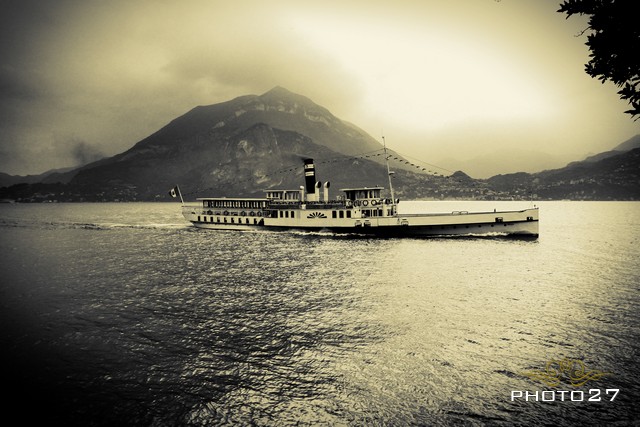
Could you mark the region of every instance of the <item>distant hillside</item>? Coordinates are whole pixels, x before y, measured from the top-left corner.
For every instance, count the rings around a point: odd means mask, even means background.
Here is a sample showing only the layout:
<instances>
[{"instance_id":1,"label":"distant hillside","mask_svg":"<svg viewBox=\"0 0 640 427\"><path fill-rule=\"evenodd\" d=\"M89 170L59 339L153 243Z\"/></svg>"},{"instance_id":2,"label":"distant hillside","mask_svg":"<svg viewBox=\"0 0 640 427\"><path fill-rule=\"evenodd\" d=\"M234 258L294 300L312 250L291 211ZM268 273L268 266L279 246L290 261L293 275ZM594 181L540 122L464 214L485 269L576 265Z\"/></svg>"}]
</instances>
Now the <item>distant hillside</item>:
<instances>
[{"instance_id":1,"label":"distant hillside","mask_svg":"<svg viewBox=\"0 0 640 427\"><path fill-rule=\"evenodd\" d=\"M61 182L68 182L71 178L66 179L62 177L77 169L70 166L70 168L55 169L47 171L41 174L21 176L19 175L10 175L0 172L0 187L6 187L21 183L26 183L28 184L46 182L44 183Z\"/></svg>"},{"instance_id":2,"label":"distant hillside","mask_svg":"<svg viewBox=\"0 0 640 427\"><path fill-rule=\"evenodd\" d=\"M618 145L611 150L586 157L585 161L591 162L595 162L609 157L615 156L624 152L629 151L636 148L640 148L640 135L637 135Z\"/></svg>"},{"instance_id":3,"label":"distant hillside","mask_svg":"<svg viewBox=\"0 0 640 427\"><path fill-rule=\"evenodd\" d=\"M629 151L636 148L640 148L640 135L635 135L635 136L624 142L615 147L614 151L624 152L622 151Z\"/></svg>"},{"instance_id":4,"label":"distant hillside","mask_svg":"<svg viewBox=\"0 0 640 427\"><path fill-rule=\"evenodd\" d=\"M574 162L563 168L545 171L533 174L521 173L495 176L487 180L489 187L496 192L516 194L530 193L534 199L608 200L640 200L640 147L629 151L616 154L597 160L591 158L581 162Z\"/></svg>"}]
</instances>

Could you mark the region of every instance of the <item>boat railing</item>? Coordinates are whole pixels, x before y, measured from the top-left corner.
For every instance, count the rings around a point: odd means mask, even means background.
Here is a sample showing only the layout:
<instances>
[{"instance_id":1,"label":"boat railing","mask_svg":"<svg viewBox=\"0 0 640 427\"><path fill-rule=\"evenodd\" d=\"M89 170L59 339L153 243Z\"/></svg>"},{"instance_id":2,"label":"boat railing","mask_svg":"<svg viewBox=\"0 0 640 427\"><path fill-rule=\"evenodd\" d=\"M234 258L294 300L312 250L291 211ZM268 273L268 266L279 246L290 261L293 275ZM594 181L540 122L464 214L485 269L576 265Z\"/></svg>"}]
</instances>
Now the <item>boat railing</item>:
<instances>
[{"instance_id":1,"label":"boat railing","mask_svg":"<svg viewBox=\"0 0 640 427\"><path fill-rule=\"evenodd\" d=\"M307 201L303 202L296 200L289 201L285 200L272 200L269 204L269 208L280 209L299 209L303 207L303 206L307 209L326 209L341 208L346 206L345 201L343 200L317 201Z\"/></svg>"},{"instance_id":2,"label":"boat railing","mask_svg":"<svg viewBox=\"0 0 640 427\"><path fill-rule=\"evenodd\" d=\"M269 207L292 207L301 205L301 202L298 200L284 200L273 199L269 200Z\"/></svg>"},{"instance_id":3,"label":"boat railing","mask_svg":"<svg viewBox=\"0 0 640 427\"><path fill-rule=\"evenodd\" d=\"M340 208L345 206L345 201L341 200L331 200L327 201L306 201L306 209L325 209Z\"/></svg>"},{"instance_id":4,"label":"boat railing","mask_svg":"<svg viewBox=\"0 0 640 427\"><path fill-rule=\"evenodd\" d=\"M453 211L449 213L443 212L419 213L400 213L396 216L405 217L414 217L437 216L449 215L453 216L466 215L472 216L492 214L501 213L508 213L525 212L524 210L518 211L495 211L476 211L472 212L466 211Z\"/></svg>"}]
</instances>

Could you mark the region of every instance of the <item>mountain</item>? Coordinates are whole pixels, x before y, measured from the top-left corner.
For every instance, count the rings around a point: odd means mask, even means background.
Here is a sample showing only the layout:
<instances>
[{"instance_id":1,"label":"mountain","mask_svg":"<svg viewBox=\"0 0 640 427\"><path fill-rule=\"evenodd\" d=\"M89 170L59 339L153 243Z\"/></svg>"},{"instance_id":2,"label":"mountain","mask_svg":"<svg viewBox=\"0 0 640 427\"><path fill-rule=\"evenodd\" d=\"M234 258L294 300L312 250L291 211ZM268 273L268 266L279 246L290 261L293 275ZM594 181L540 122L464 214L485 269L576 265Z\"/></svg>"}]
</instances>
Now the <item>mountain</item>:
<instances>
[{"instance_id":1,"label":"mountain","mask_svg":"<svg viewBox=\"0 0 640 427\"><path fill-rule=\"evenodd\" d=\"M640 148L640 135L635 135L635 136L624 142L620 144L614 148L614 151L622 152L625 151L629 151L636 148Z\"/></svg>"},{"instance_id":2,"label":"mountain","mask_svg":"<svg viewBox=\"0 0 640 427\"><path fill-rule=\"evenodd\" d=\"M532 174L520 173L495 176L487 180L487 184L494 192L502 194L511 194L524 196L527 192L535 199L608 200L640 200L640 148L636 148L629 151L621 152L598 159L589 158L580 162L573 162L562 168L544 171Z\"/></svg>"},{"instance_id":3,"label":"mountain","mask_svg":"<svg viewBox=\"0 0 640 427\"><path fill-rule=\"evenodd\" d=\"M329 111L303 96L276 87L262 95L242 96L223 103L197 107L172 121L125 152L59 175L61 184L21 186L10 191L4 197L23 198L33 191L48 199L63 192L62 200L166 200L167 190L178 184L191 198L208 195L229 196L233 195L262 196L265 188L298 188L304 181L302 174L302 159L312 157L325 163L318 169L319 179L331 179L333 188L361 185L386 185L387 175L383 164L382 145L366 133L352 124L340 120ZM412 187L422 188L418 181L425 175L410 172L411 168L403 163L398 165L397 174L406 184L399 184L398 194L406 194ZM362 153L375 153L368 157Z\"/></svg>"},{"instance_id":4,"label":"mountain","mask_svg":"<svg viewBox=\"0 0 640 427\"><path fill-rule=\"evenodd\" d=\"M124 199L150 199L163 196L178 182L186 192L195 192L199 189L208 189L206 194L229 195L262 195L262 189L280 186L297 189L301 182L302 158L335 158L381 150L381 144L360 129L337 118L327 110L307 98L277 87L262 95L243 96L219 104L196 107L123 153L82 168L70 181L70 185L100 193L112 192L117 188ZM354 179L365 178L366 174L347 174L339 170L329 170L337 173L338 180L351 185ZM296 174L273 175L273 171L294 166Z\"/></svg>"},{"instance_id":5,"label":"mountain","mask_svg":"<svg viewBox=\"0 0 640 427\"><path fill-rule=\"evenodd\" d=\"M542 165L560 167L566 163L549 154L532 149L525 149L514 146L480 154L470 159L462 160L450 157L440 160L436 163L446 165L450 169L463 170L471 176L484 179L488 178L494 174L496 169L496 165L502 165L502 174L507 173L526 172L533 173L544 169Z\"/></svg>"},{"instance_id":6,"label":"mountain","mask_svg":"<svg viewBox=\"0 0 640 427\"><path fill-rule=\"evenodd\" d=\"M62 178L77 168L72 167L67 168L53 169L45 172L41 174L21 176L19 175L11 175L0 172L0 187L6 187L17 184L24 183L29 183L27 184L46 182L44 183L67 182L72 178Z\"/></svg>"},{"instance_id":7,"label":"mountain","mask_svg":"<svg viewBox=\"0 0 640 427\"><path fill-rule=\"evenodd\" d=\"M0 198L24 201L99 201L168 200L168 190L179 184L186 200L207 196L263 196L265 189L296 189L304 182L302 167L304 158L315 158L318 179L331 182L332 195L340 188L358 186L388 186L388 178L381 144L361 129L334 116L330 111L307 98L277 87L261 95L247 95L217 104L197 107L172 121L125 152L67 171L53 171L17 184L3 180ZM636 149L604 158L575 162L562 168L532 174L523 172L497 176L486 180L475 179L460 170L449 177L427 174L425 170L392 152L391 160L396 198L464 198L469 199L528 198L535 193L541 198L608 198L638 199L638 153ZM626 142L615 148L631 147L633 143Z\"/></svg>"},{"instance_id":8,"label":"mountain","mask_svg":"<svg viewBox=\"0 0 640 427\"><path fill-rule=\"evenodd\" d=\"M620 144L611 150L604 152L588 156L584 161L590 162L594 162L626 152L636 148L640 148L640 135L637 135Z\"/></svg>"}]
</instances>

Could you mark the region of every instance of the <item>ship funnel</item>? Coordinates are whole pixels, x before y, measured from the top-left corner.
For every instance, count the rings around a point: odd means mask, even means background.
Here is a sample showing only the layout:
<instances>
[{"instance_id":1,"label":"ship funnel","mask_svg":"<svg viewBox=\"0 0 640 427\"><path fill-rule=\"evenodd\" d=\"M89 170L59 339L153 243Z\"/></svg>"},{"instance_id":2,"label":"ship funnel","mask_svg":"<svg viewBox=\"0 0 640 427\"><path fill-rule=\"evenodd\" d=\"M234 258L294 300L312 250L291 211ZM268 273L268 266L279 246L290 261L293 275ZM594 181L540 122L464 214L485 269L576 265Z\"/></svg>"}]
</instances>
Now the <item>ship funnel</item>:
<instances>
[{"instance_id":1,"label":"ship funnel","mask_svg":"<svg viewBox=\"0 0 640 427\"><path fill-rule=\"evenodd\" d=\"M314 164L313 159L304 159L304 164L305 186L307 194L314 194L315 190L315 185L316 181L315 176L315 168Z\"/></svg>"},{"instance_id":2,"label":"ship funnel","mask_svg":"<svg viewBox=\"0 0 640 427\"><path fill-rule=\"evenodd\" d=\"M324 201L327 202L329 201L329 191L330 183L328 180L324 185L324 193L323 198L324 196Z\"/></svg>"}]
</instances>

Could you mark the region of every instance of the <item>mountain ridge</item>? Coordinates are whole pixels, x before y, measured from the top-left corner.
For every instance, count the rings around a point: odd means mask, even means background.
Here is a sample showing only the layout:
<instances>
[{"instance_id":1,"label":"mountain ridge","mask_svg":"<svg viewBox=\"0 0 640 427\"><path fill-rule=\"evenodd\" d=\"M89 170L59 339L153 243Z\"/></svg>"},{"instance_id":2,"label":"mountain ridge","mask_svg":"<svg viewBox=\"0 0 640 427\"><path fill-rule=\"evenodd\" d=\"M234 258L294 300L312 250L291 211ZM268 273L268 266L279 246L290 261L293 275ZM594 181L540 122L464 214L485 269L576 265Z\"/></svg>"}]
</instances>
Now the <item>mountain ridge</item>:
<instances>
[{"instance_id":1,"label":"mountain ridge","mask_svg":"<svg viewBox=\"0 0 640 427\"><path fill-rule=\"evenodd\" d=\"M28 200L30 194L47 194L46 198L59 200L165 200L166 190L179 183L192 194L201 196L220 195L261 195L263 189L277 187L298 188L302 180L301 159L307 157L342 160L323 163L319 179L332 179L337 186L376 185L388 186L381 143L353 124L339 119L328 110L305 97L278 86L261 95L245 95L217 104L197 106L176 118L123 152L71 170L47 174L41 181L33 180L16 188L4 184L0 197ZM498 175L485 180L473 179L461 170L450 177L428 175L418 166L390 151L394 176L394 190L403 197L436 198L504 198L523 197L525 185L529 194L566 198L562 194L548 190L552 187L569 189L551 182L569 177L575 182L586 179L575 174L595 175L622 188L635 179L635 171L629 162L636 155L623 152L569 164L560 170L573 170L566 173L519 173ZM599 162L612 158L622 166L603 169ZM620 192L612 191L620 197L635 198L638 191L628 190ZM286 165L293 165L287 174L273 175ZM634 146L632 142L626 141L614 148ZM596 197L607 198L599 189ZM209 193L197 193L205 187Z\"/></svg>"}]
</instances>

